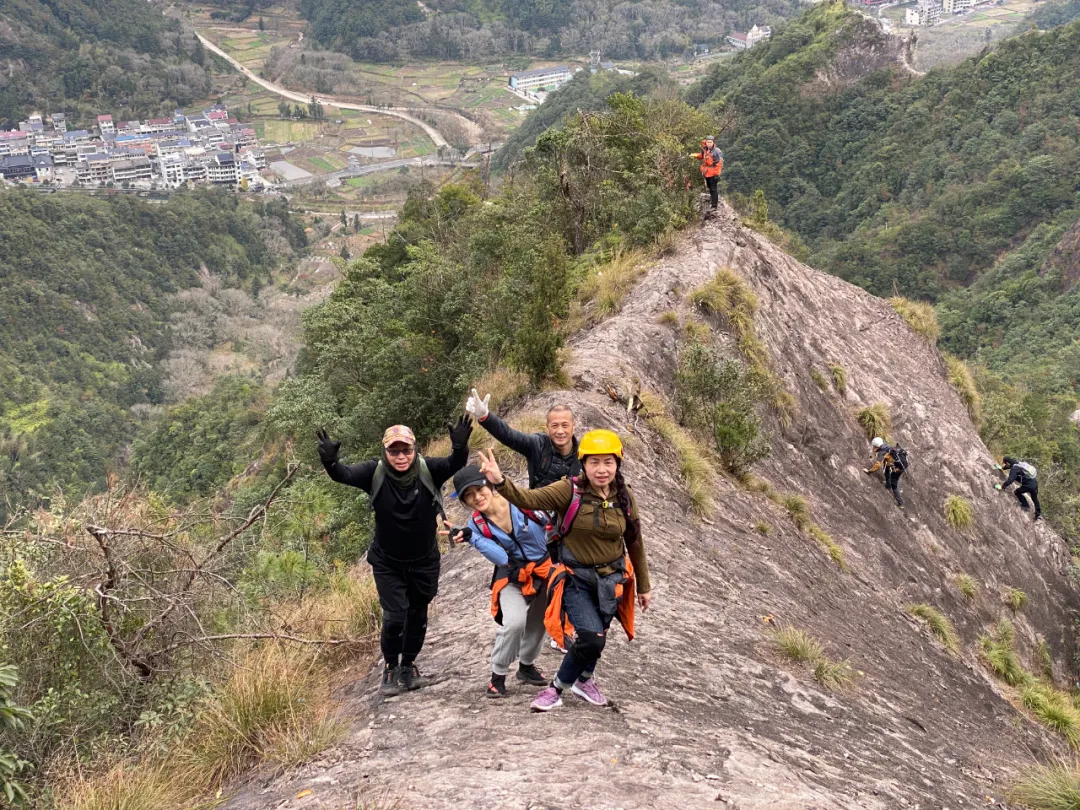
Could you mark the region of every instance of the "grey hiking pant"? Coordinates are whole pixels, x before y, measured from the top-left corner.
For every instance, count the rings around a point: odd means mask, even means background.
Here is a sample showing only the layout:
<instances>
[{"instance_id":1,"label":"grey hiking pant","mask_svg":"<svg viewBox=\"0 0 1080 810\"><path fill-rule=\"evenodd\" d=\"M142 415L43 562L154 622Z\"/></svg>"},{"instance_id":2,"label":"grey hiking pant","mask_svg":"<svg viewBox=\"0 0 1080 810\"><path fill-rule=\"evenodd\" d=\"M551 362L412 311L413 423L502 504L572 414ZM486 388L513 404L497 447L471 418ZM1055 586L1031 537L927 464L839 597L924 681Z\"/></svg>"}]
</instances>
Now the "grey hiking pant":
<instances>
[{"instance_id":1,"label":"grey hiking pant","mask_svg":"<svg viewBox=\"0 0 1080 810\"><path fill-rule=\"evenodd\" d=\"M547 601L546 590L542 589L527 602L519 584L510 583L501 590L499 597L502 614L502 623L498 628L491 658L491 666L493 674L506 675L510 664L518 658L521 664L533 665L539 656L545 636L544 617Z\"/></svg>"}]
</instances>

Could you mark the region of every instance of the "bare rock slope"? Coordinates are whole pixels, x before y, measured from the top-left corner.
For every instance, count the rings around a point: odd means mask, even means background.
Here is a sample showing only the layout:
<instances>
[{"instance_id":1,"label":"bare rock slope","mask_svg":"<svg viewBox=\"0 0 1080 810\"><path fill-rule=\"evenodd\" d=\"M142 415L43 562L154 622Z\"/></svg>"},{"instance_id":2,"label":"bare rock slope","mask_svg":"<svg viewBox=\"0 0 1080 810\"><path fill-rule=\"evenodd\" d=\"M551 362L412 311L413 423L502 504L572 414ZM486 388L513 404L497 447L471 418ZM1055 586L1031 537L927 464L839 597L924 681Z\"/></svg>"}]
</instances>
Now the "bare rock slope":
<instances>
[{"instance_id":1,"label":"bare rock slope","mask_svg":"<svg viewBox=\"0 0 1080 810\"><path fill-rule=\"evenodd\" d=\"M1006 586L1023 589L1031 601L1015 618L1019 653L1029 667L1038 633L1047 640L1059 666L1072 658L1070 630L1078 600L1066 576L1067 550L1053 531L1024 520L1012 497L994 491L990 457L948 381L941 358L882 300L793 260L722 208L720 217L685 235L674 252L644 275L617 314L573 340L572 389L533 397L523 411L540 411L556 399L573 403L583 427L610 427L629 437L626 469L642 508L656 600L631 643L616 629L597 674L616 707L598 710L567 695L565 708L544 716L527 712L531 693L511 679L508 700L491 702L483 696L493 626L486 608L490 566L468 548L449 552L421 666L441 674L432 687L387 701L377 697L374 671L347 690L345 712L352 728L343 743L316 762L274 782L252 782L227 806L236 809L291 807L352 808L356 796L396 799L400 808L511 810L674 808L953 808L999 806L1015 769L1064 749L1059 739L1033 722L979 660L978 635L1008 611L999 595ZM690 518L672 451L641 416L635 422L602 391L605 382L638 379L646 390L670 395L680 333L661 313L688 311L687 294L710 279L718 267L731 267L762 300L755 328L770 350L774 369L798 401L798 416L787 430L773 423L772 456L756 470L778 490L806 496L816 521L842 546L851 570L843 571L771 501L724 478L718 487L716 516L708 523ZM881 486L862 474L868 446L854 413L875 401L889 404L897 437L911 448L914 463L903 482L909 508L899 513ZM849 661L856 675L846 690L828 691L776 652L764 617L806 629L824 642L831 656ZM909 602L930 602L951 618L962 637L962 653L951 657L903 608ZM975 525L964 532L947 527L942 506L947 494L965 495L975 506ZM848 372L846 397L818 388L809 373L840 364ZM962 571L979 581L979 596L967 602L952 579ZM549 650L540 662L550 672L559 660ZM754 530L757 520L772 526L767 536Z\"/></svg>"}]
</instances>

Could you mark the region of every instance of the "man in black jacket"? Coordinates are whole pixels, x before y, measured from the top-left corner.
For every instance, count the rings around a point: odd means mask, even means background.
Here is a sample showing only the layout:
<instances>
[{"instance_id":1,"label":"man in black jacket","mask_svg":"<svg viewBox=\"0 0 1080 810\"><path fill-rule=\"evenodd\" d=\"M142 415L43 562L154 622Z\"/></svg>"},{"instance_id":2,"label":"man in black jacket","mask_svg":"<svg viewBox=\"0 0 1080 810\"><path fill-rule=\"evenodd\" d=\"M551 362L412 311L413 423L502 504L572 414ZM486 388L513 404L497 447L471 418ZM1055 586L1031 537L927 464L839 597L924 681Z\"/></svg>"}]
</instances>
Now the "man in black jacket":
<instances>
[{"instance_id":1,"label":"man in black jacket","mask_svg":"<svg viewBox=\"0 0 1080 810\"><path fill-rule=\"evenodd\" d=\"M526 434L515 430L489 410L490 393L481 399L475 387L465 405L466 411L476 417L479 422L497 441L524 456L528 462L529 488L540 488L569 476L580 475L581 469L577 453L578 443L574 436L575 422L573 413L569 406L562 404L553 405L546 414L546 433Z\"/></svg>"},{"instance_id":2,"label":"man in black jacket","mask_svg":"<svg viewBox=\"0 0 1080 810\"><path fill-rule=\"evenodd\" d=\"M1036 469L1028 463L1005 455L999 468L1009 473L1007 479L1002 483L995 485L995 489L1004 491L1014 483L1018 484L1015 494L1021 508L1026 512L1031 510L1025 495L1030 495L1034 508L1034 521L1041 521L1041 508L1038 496L1038 486Z\"/></svg>"},{"instance_id":3,"label":"man in black jacket","mask_svg":"<svg viewBox=\"0 0 1080 810\"><path fill-rule=\"evenodd\" d=\"M417 452L415 434L405 425L395 425L384 431L382 457L346 466L337 461L341 443L331 439L324 429L318 432L319 454L326 471L334 481L360 488L368 494L375 517L374 537L368 554L383 614L381 645L385 666L379 693L390 696L426 685L414 662L423 646L426 633L428 606L437 593L441 559L436 540L437 518L444 513L440 488L468 461L468 440L472 430L471 419L463 415L455 425L448 425L453 450L448 457L425 459Z\"/></svg>"}]
</instances>

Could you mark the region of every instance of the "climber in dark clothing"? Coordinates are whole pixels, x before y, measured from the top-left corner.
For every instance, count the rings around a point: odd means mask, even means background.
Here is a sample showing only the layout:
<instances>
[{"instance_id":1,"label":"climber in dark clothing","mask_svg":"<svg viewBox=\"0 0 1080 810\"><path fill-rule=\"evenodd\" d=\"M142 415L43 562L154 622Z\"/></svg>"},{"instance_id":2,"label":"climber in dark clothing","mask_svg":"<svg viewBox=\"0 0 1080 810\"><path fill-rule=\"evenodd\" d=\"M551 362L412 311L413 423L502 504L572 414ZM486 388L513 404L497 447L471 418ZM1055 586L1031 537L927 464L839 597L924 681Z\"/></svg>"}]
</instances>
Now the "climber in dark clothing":
<instances>
[{"instance_id":1,"label":"climber in dark clothing","mask_svg":"<svg viewBox=\"0 0 1080 810\"><path fill-rule=\"evenodd\" d=\"M1004 482L995 485L995 489L1004 491L1014 483L1018 484L1015 494L1021 507L1025 512L1030 511L1030 506L1025 496L1030 495L1034 508L1034 521L1041 521L1041 508L1038 496L1037 470L1034 466L1026 462L1018 460L1010 456L1004 456L999 469L1008 471L1008 476Z\"/></svg>"},{"instance_id":2,"label":"climber in dark clothing","mask_svg":"<svg viewBox=\"0 0 1080 810\"><path fill-rule=\"evenodd\" d=\"M455 425L448 425L453 450L448 457L425 459L417 452L415 434L405 425L390 426L383 435L383 457L345 466L337 460L341 443L331 439L324 429L318 432L319 455L331 480L363 489L368 494L375 517L375 532L368 554L383 615L381 647L385 663L380 693L390 696L426 685L414 662L422 648L426 634L428 606L437 593L441 559L436 540L437 518L444 513L440 487L467 463L468 440L472 430L471 419L463 415Z\"/></svg>"},{"instance_id":3,"label":"climber in dark clothing","mask_svg":"<svg viewBox=\"0 0 1080 810\"><path fill-rule=\"evenodd\" d=\"M875 437L871 443L876 456L875 462L871 467L863 470L868 474L872 474L883 471L883 482L886 489L890 491L898 507L904 509L904 503L898 485L899 480L904 471L903 466L898 463L896 450L879 437Z\"/></svg>"},{"instance_id":4,"label":"climber in dark clothing","mask_svg":"<svg viewBox=\"0 0 1080 810\"><path fill-rule=\"evenodd\" d=\"M526 434L515 430L489 410L490 393L482 399L474 388L465 405L466 411L476 417L479 422L497 441L524 456L527 461L530 488L534 489L548 485L564 478L580 475L581 467L578 457L578 441L574 436L575 422L572 410L566 405L556 405L550 408L546 415L546 433Z\"/></svg>"}]
</instances>

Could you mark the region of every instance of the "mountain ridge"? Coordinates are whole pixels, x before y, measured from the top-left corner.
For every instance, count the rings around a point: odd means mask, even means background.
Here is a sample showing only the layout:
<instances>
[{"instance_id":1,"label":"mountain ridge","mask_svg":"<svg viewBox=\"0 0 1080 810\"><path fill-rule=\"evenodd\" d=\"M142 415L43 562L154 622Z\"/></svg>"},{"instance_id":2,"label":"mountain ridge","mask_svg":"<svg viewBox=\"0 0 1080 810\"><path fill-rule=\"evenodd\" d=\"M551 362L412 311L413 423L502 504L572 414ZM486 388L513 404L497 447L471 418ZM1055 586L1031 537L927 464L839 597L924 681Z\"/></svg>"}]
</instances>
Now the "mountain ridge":
<instances>
[{"instance_id":1,"label":"mountain ridge","mask_svg":"<svg viewBox=\"0 0 1080 810\"><path fill-rule=\"evenodd\" d=\"M525 689L513 689L508 701L488 702L482 693L492 630L485 595L490 570L479 556L461 548L448 553L421 666L440 674L433 687L388 701L374 696L377 673L349 675L340 693L351 728L341 744L285 778L241 789L227 805L231 810L301 806L293 797L309 789L302 806L331 808L344 800L386 798L405 808L646 808L650 807L865 808L971 806L1003 801L1006 787L1024 762L1065 752L1065 742L1019 712L1016 693L993 678L980 661L978 634L1007 612L998 594L1019 587L1031 596L1028 607L1011 615L1024 661L1045 637L1059 675L1074 649L1062 616L1077 614L1078 599L1066 575L1069 553L1050 528L1025 523L1011 496L993 491L991 459L947 377L941 356L881 299L795 261L748 227L724 204L718 219L681 236L673 252L644 274L616 314L570 340L569 388L533 396L516 415L525 419L557 400L571 402L583 427L611 427L626 436L626 471L640 504L656 597L631 644L616 627L597 676L618 708L601 712L574 700L549 716L529 715ZM788 427L771 414L772 456L754 469L777 490L807 497L814 517L843 550L851 570L844 571L770 500L726 477L719 480L716 516L694 521L671 449L639 412L637 421L607 393L613 382L667 396L681 335L665 312L694 316L687 295L722 267L733 269L761 299L756 334L768 347L773 371L799 404ZM893 407L895 431L916 459L903 482L909 511L899 514L882 488L861 474L868 448L854 409L880 400ZM776 625L806 628L852 668L850 687L830 692L777 653L770 634ZM964 646L955 658L904 610L911 601L933 603L955 622ZM976 524L964 532L946 526L941 500L948 493L971 498ZM847 396L821 390L808 373L824 363L845 365ZM976 577L982 590L972 603L961 597L952 579L960 571ZM718 345L732 347L730 332L716 330ZM546 653L540 664L550 672L558 658ZM769 523L768 535L755 530L756 521Z\"/></svg>"}]
</instances>

